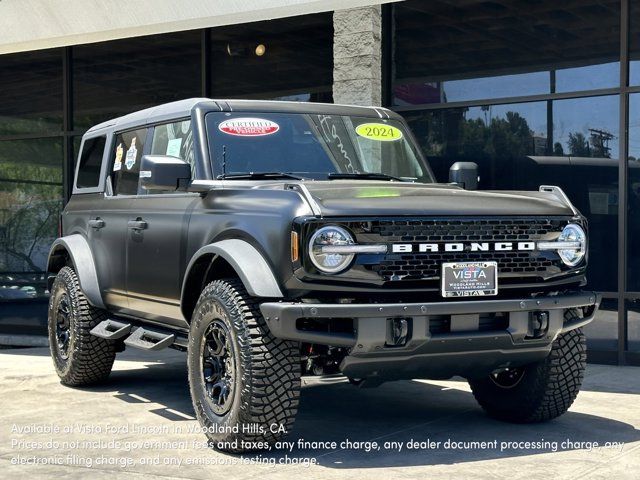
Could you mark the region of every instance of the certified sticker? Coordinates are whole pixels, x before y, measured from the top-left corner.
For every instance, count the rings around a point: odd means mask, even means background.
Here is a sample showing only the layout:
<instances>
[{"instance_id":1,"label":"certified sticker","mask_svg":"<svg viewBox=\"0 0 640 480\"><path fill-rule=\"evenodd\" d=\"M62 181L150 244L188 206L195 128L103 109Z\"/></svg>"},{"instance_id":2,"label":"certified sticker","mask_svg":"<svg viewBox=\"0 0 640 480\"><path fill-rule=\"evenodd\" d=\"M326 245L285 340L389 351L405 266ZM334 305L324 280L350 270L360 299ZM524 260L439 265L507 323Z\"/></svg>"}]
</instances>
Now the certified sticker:
<instances>
[{"instance_id":1,"label":"certified sticker","mask_svg":"<svg viewBox=\"0 0 640 480\"><path fill-rule=\"evenodd\" d=\"M393 126L381 123L365 123L356 127L356 133L360 136L369 139L379 141L396 141L403 138L403 134L401 130Z\"/></svg>"},{"instance_id":2,"label":"certified sticker","mask_svg":"<svg viewBox=\"0 0 640 480\"><path fill-rule=\"evenodd\" d=\"M248 137L252 137L270 135L276 133L280 128L278 124L272 121L265 119L250 117L243 118L236 118L223 121L219 124L218 129L222 132L229 135Z\"/></svg>"}]
</instances>

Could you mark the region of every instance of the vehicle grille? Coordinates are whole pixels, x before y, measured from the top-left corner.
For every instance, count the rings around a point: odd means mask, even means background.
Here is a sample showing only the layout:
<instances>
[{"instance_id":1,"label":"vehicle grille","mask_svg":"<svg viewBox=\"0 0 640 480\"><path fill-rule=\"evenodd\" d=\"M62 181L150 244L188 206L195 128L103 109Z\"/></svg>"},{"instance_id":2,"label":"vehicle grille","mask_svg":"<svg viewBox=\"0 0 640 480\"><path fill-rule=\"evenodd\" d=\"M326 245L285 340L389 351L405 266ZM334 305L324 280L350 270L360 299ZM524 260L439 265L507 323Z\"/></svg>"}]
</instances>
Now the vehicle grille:
<instances>
[{"instance_id":1,"label":"vehicle grille","mask_svg":"<svg viewBox=\"0 0 640 480\"><path fill-rule=\"evenodd\" d=\"M369 223L366 229L372 240L376 238L384 243L433 243L462 242L537 241L555 238L567 223L567 219L559 218L469 218L467 219L422 219L374 221ZM366 266L388 281L431 279L439 279L442 262L494 260L498 262L500 276L523 277L532 276L547 277L567 269L555 252L521 251L488 251L486 252L388 253L378 264Z\"/></svg>"}]
</instances>

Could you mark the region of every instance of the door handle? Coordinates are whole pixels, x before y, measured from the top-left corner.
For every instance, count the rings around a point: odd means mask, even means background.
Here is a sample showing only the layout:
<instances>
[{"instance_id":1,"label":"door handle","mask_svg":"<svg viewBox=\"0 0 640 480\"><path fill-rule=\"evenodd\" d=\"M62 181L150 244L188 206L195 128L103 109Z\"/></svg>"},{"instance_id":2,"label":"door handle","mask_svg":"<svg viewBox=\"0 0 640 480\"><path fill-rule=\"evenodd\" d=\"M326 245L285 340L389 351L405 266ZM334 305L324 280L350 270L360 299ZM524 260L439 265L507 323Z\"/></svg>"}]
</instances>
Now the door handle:
<instances>
[{"instance_id":1,"label":"door handle","mask_svg":"<svg viewBox=\"0 0 640 480\"><path fill-rule=\"evenodd\" d=\"M146 229L148 225L146 221L140 220L130 220L132 221L128 221L128 228L134 230L142 230Z\"/></svg>"},{"instance_id":2,"label":"door handle","mask_svg":"<svg viewBox=\"0 0 640 480\"><path fill-rule=\"evenodd\" d=\"M89 227L96 229L100 229L104 227L105 225L105 221L99 218L95 219L89 220L88 223Z\"/></svg>"}]
</instances>

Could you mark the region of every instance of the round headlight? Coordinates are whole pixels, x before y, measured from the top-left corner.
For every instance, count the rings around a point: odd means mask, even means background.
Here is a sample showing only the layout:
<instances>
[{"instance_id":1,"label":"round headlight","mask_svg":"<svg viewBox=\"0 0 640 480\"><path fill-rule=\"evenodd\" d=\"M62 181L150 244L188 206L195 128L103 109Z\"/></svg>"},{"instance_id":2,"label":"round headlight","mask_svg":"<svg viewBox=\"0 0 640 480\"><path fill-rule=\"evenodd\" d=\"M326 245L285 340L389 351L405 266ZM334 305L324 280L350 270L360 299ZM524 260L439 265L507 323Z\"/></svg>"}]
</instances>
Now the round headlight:
<instances>
[{"instance_id":1,"label":"round headlight","mask_svg":"<svg viewBox=\"0 0 640 480\"><path fill-rule=\"evenodd\" d=\"M558 254L564 263L569 266L575 266L580 263L584 257L586 252L587 242L586 235L583 229L579 225L573 224L568 224L563 230L557 241L560 242L569 242L579 244L576 248L559 249Z\"/></svg>"},{"instance_id":2,"label":"round headlight","mask_svg":"<svg viewBox=\"0 0 640 480\"><path fill-rule=\"evenodd\" d=\"M339 246L350 245L354 243L353 238L349 232L343 228L336 226L326 226L317 230L312 236L309 243L309 255L312 262L321 272L336 274L346 269L354 258L354 254L324 252L322 247L331 246Z\"/></svg>"}]
</instances>

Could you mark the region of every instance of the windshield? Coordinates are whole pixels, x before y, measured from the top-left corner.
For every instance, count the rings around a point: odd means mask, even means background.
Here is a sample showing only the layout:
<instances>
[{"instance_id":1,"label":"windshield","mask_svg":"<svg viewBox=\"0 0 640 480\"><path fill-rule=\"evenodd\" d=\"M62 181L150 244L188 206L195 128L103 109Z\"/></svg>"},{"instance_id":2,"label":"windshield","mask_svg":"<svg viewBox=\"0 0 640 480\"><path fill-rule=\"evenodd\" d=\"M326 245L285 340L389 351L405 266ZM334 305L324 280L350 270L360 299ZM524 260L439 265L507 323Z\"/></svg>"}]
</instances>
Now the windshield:
<instances>
[{"instance_id":1,"label":"windshield","mask_svg":"<svg viewBox=\"0 0 640 480\"><path fill-rule=\"evenodd\" d=\"M306 178L319 179L338 178L340 174L378 174L429 183L434 181L430 170L418 153L404 125L400 121L375 118L334 115L283 113L215 113L207 114L206 119L210 150L215 174L219 178L248 173L286 173Z\"/></svg>"}]
</instances>

